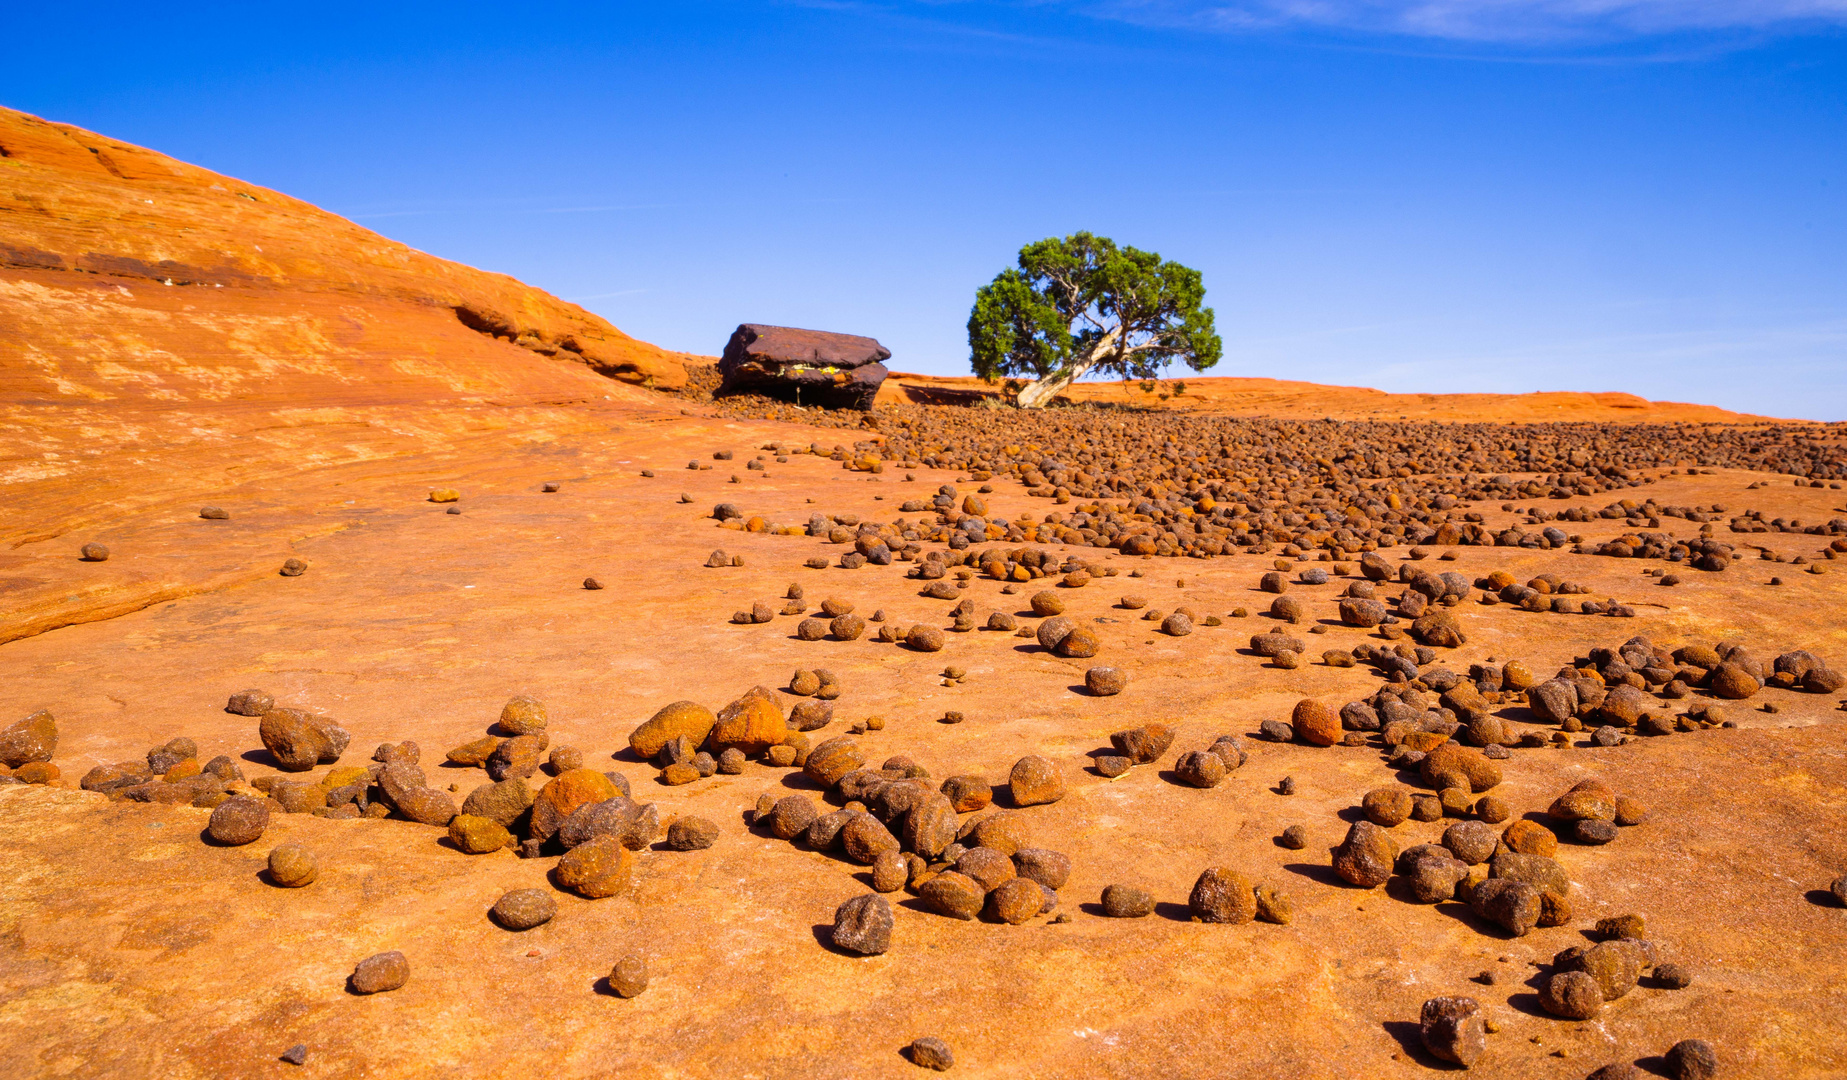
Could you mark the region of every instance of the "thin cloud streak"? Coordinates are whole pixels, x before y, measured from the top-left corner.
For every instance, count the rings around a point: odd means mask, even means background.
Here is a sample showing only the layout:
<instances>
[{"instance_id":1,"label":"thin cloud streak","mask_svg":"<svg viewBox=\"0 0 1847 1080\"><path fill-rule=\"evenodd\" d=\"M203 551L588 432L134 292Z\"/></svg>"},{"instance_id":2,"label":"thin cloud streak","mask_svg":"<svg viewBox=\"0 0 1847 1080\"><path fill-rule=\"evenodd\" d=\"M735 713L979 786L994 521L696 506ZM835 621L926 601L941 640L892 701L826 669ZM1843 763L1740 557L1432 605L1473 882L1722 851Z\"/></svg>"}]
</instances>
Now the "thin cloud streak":
<instances>
[{"instance_id":1,"label":"thin cloud streak","mask_svg":"<svg viewBox=\"0 0 1847 1080\"><path fill-rule=\"evenodd\" d=\"M1074 6L1090 16L1149 26L1236 33L1314 29L1466 42L1520 45L1607 42L1626 38L1713 32L1787 33L1847 28L1847 0L1103 0Z\"/></svg>"}]
</instances>

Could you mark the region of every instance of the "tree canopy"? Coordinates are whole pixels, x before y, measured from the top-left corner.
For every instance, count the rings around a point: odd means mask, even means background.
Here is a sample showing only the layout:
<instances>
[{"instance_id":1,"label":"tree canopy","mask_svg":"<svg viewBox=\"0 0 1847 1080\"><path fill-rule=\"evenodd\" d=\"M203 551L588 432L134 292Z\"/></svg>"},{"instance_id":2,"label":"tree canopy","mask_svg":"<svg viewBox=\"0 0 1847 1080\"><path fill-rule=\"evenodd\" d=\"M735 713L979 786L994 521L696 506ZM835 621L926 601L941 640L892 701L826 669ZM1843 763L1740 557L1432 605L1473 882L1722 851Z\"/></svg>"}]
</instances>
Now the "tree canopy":
<instances>
[{"instance_id":1,"label":"tree canopy","mask_svg":"<svg viewBox=\"0 0 1847 1080\"><path fill-rule=\"evenodd\" d=\"M973 371L990 382L1009 377L1034 380L1017 395L1021 406L1040 407L1077 379L1094 372L1127 379L1153 379L1176 360L1199 372L1215 365L1223 352L1212 309L1202 306L1205 291L1199 271L1085 231L1067 237L1046 239L1021 248L1017 268L1006 269L979 290L967 325Z\"/></svg>"}]
</instances>

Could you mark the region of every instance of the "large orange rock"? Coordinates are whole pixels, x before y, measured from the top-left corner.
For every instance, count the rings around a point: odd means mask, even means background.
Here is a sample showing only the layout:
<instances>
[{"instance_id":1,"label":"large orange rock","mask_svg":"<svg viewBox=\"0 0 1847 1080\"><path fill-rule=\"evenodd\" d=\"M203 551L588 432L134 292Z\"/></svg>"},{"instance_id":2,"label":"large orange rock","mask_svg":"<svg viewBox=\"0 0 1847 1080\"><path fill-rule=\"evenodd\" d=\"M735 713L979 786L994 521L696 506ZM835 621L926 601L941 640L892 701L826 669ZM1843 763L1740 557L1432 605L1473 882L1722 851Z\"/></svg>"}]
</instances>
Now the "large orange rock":
<instances>
[{"instance_id":1,"label":"large orange rock","mask_svg":"<svg viewBox=\"0 0 1847 1080\"><path fill-rule=\"evenodd\" d=\"M55 720L49 711L41 709L29 716L10 725L0 732L0 762L10 768L16 768L29 763L50 761L56 751L58 736Z\"/></svg>"},{"instance_id":2,"label":"large orange rock","mask_svg":"<svg viewBox=\"0 0 1847 1080\"><path fill-rule=\"evenodd\" d=\"M627 888L632 880L635 863L634 854L613 837L598 837L571 849L556 864L554 875L558 885L588 899L597 899L616 895Z\"/></svg>"},{"instance_id":3,"label":"large orange rock","mask_svg":"<svg viewBox=\"0 0 1847 1080\"><path fill-rule=\"evenodd\" d=\"M1339 713L1335 708L1315 699L1301 699L1294 708L1291 721L1293 729L1301 740L1313 746L1329 747L1342 738L1342 728Z\"/></svg>"},{"instance_id":4,"label":"large orange rock","mask_svg":"<svg viewBox=\"0 0 1847 1080\"><path fill-rule=\"evenodd\" d=\"M785 741L789 733L784 716L773 692L758 685L719 712L706 747L715 755L735 747L748 756L753 756Z\"/></svg>"},{"instance_id":5,"label":"large orange rock","mask_svg":"<svg viewBox=\"0 0 1847 1080\"><path fill-rule=\"evenodd\" d=\"M607 776L592 769L582 768L564 772L545 784L534 799L531 816L531 832L533 837L540 840L549 839L572 813L583 806L614 798L621 793Z\"/></svg>"},{"instance_id":6,"label":"large orange rock","mask_svg":"<svg viewBox=\"0 0 1847 1080\"><path fill-rule=\"evenodd\" d=\"M653 759L667 743L680 736L685 736L693 746L703 745L718 720L708 708L693 701L677 701L663 707L652 717L637 727L629 736L630 748L642 759Z\"/></svg>"}]
</instances>

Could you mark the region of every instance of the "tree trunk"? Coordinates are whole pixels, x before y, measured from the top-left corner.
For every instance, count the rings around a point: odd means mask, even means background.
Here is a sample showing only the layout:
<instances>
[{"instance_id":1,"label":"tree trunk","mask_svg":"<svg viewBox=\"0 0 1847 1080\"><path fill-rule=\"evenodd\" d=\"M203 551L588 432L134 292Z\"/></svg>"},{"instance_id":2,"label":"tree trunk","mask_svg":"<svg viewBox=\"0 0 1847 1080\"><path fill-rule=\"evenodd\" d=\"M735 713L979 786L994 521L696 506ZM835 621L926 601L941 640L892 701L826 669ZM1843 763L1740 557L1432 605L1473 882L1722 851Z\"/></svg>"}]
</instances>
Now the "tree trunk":
<instances>
[{"instance_id":1,"label":"tree trunk","mask_svg":"<svg viewBox=\"0 0 1847 1080\"><path fill-rule=\"evenodd\" d=\"M1051 375L1028 384L1017 394L1016 401L1021 408L1041 408L1054 399L1072 383L1097 366L1116 345L1120 330L1113 329L1069 366Z\"/></svg>"}]
</instances>

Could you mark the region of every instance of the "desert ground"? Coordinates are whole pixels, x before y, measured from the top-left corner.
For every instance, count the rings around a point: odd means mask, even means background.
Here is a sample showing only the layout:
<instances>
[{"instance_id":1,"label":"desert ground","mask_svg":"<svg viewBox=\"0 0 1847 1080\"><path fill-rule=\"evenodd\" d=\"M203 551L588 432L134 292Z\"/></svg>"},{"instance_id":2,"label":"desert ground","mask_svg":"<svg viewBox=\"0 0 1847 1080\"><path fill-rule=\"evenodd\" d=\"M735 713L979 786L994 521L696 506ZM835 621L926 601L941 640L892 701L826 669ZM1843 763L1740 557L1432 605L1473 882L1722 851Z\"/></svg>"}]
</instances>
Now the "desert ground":
<instances>
[{"instance_id":1,"label":"desert ground","mask_svg":"<svg viewBox=\"0 0 1847 1080\"><path fill-rule=\"evenodd\" d=\"M1705 1042L1722 1077L1847 1075L1842 813L1847 804L1847 444L1839 428L1605 394L1410 396L1253 379L1198 379L1165 400L1132 384L1083 386L1066 406L1023 414L974 381L893 375L870 414L711 396L703 359L656 348L533 288L408 250L299 202L77 129L0 111L0 729L0 747L25 750L0 787L0 1058L10 1076L914 1077L913 1040L942 1039L960 1076L1413 1077L1463 1068L1432 1053L1419 1021L1430 998L1473 998L1472 1075L1577 1079L1611 1064L1691 1076L1676 1043ZM579 840L622 864L607 890L580 885L559 822L652 804L649 828ZM471 855L469 795L516 780L528 794L504 847ZM713 732L644 759L630 738L665 706L687 700L719 716ZM1589 947L1626 962L1575 1020L1547 1006ZM863 956L835 936L840 905L871 894L890 909L889 942ZM488 774L462 748L540 726L545 746ZM258 729L288 723L351 737L299 763ZM556 915L517 932L489 912L513 889L541 889ZM269 859L295 843L319 866L311 884L284 888ZM358 964L400 951L409 980L368 994ZM1030 881L1039 910L1013 913L983 875ZM225 843L224 806L267 816L253 842ZM608 979L624 957L646 962L646 991L625 998ZM1152 912L1129 918L1103 898L1111 885L1146 893ZM806 822L860 825L882 861ZM1411 879L1454 870L1453 893L1421 903ZM233 696L255 688L279 719L228 711ZM1222 903L1195 886L1211 867L1240 894ZM1569 688L1574 706L1548 717L1544 686ZM727 740L733 714L778 725ZM941 882L979 889L960 918ZM1451 859L1472 830L1494 855ZM797 693L822 668L838 696Z\"/></svg>"}]
</instances>

